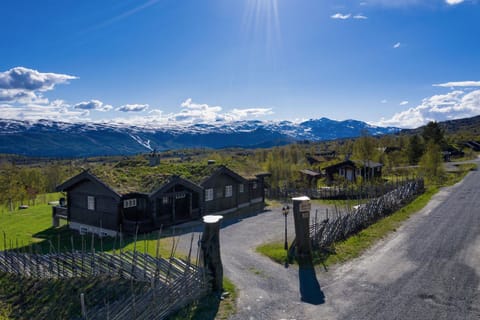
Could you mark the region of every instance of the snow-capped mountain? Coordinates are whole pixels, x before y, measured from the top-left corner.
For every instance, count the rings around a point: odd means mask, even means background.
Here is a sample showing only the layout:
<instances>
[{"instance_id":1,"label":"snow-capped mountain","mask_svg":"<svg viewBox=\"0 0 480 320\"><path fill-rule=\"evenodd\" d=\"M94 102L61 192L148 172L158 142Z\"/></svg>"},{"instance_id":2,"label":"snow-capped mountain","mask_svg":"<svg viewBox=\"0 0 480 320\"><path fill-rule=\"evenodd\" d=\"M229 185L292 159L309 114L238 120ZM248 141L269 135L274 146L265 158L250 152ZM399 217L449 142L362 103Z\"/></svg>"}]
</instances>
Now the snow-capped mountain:
<instances>
[{"instance_id":1,"label":"snow-capped mountain","mask_svg":"<svg viewBox=\"0 0 480 320\"><path fill-rule=\"evenodd\" d=\"M155 149L160 150L197 147L217 148L230 147L266 147L304 140L317 141L359 136L365 129L369 134L376 135L398 132L398 128L373 126L363 122L354 120L338 121L325 118L320 118L297 123L288 121L267 121L251 120L231 122L227 123L223 122L202 124L193 124L186 126L171 125L138 127L119 123L72 123L58 122L49 120L27 121L0 119L0 153L19 154L33 156L76 157L103 155L135 154Z\"/></svg>"}]
</instances>

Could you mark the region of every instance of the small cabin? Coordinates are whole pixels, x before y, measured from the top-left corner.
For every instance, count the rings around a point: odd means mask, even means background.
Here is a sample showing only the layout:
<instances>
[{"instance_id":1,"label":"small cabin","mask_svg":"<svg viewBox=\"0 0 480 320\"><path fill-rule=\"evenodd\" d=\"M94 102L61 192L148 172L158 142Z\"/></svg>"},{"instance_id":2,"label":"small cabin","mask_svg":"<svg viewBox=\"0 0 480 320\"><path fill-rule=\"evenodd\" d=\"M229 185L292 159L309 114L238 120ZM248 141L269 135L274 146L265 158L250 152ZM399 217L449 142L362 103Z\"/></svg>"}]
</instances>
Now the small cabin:
<instances>
[{"instance_id":1,"label":"small cabin","mask_svg":"<svg viewBox=\"0 0 480 320\"><path fill-rule=\"evenodd\" d=\"M336 174L349 182L355 182L358 176L364 179L369 180L382 177L382 169L383 165L380 163L374 162L370 160L364 161L357 161L347 160L324 168L325 173L328 183L332 183L335 179Z\"/></svg>"},{"instance_id":2,"label":"small cabin","mask_svg":"<svg viewBox=\"0 0 480 320\"><path fill-rule=\"evenodd\" d=\"M116 183L119 179L115 179L115 168L102 176L102 171L95 174L89 171L85 171L73 177L57 187L57 191L66 192L68 201L61 206L53 207L52 214L54 225L58 225L58 218L66 218L71 228L83 233L95 233L101 235L115 236L119 231L133 234L149 232L161 228L198 219L207 214L223 215L247 211L263 211L265 198L264 181L265 175L260 175L251 179L246 178L224 166L208 165L200 176L194 181L175 175L166 176L159 174L132 179L132 186L121 186ZM134 186L134 180L138 183ZM138 182L144 182L143 186Z\"/></svg>"}]
</instances>

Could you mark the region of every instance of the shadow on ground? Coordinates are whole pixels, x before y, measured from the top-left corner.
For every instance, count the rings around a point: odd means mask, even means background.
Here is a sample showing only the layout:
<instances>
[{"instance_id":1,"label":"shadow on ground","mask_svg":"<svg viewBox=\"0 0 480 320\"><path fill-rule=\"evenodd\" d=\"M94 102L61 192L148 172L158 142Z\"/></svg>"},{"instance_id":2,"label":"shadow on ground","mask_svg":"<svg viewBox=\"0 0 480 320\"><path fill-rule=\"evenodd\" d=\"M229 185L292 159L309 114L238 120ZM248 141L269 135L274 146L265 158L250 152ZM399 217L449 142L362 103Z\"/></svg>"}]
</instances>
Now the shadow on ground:
<instances>
[{"instance_id":1,"label":"shadow on ground","mask_svg":"<svg viewBox=\"0 0 480 320\"><path fill-rule=\"evenodd\" d=\"M315 270L313 266L299 266L299 285L300 289L301 301L314 305L319 305L325 303L325 297L323 292L317 279Z\"/></svg>"}]
</instances>

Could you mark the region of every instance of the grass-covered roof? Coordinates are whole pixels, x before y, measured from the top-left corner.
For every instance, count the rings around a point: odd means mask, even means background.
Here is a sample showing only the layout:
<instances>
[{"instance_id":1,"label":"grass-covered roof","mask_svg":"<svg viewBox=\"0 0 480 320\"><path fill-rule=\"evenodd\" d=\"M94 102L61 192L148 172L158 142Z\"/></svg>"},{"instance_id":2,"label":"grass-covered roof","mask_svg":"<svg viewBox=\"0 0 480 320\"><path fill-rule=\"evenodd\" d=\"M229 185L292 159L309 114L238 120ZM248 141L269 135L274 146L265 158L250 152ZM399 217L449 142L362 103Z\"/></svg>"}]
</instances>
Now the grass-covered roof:
<instances>
[{"instance_id":1,"label":"grass-covered roof","mask_svg":"<svg viewBox=\"0 0 480 320\"><path fill-rule=\"evenodd\" d=\"M118 193L123 194L134 192L145 193L150 193L161 187L164 184L173 176L178 176L193 182L199 184L210 176L224 164L222 163L209 164L205 162L162 162L158 165L152 167L148 165L148 162L141 159L126 159L114 164L104 164L90 168L90 172ZM244 170L239 170L236 168L230 168L235 172L247 179L255 177L254 173L249 173Z\"/></svg>"}]
</instances>

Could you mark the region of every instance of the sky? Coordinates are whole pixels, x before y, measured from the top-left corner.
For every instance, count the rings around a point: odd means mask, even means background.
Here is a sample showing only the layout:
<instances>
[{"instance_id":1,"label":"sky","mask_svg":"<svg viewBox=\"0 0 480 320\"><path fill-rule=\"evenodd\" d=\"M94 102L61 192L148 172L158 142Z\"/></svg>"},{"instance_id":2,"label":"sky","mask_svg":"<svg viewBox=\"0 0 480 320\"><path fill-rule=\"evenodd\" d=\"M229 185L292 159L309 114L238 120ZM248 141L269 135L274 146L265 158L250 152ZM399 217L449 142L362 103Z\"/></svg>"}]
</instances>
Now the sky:
<instances>
[{"instance_id":1,"label":"sky","mask_svg":"<svg viewBox=\"0 0 480 320\"><path fill-rule=\"evenodd\" d=\"M253 119L301 121L307 119L325 117L338 120L355 119L382 126L417 127L427 122L469 117L480 113L480 0L362 0L358 1L280 0L76 0L2 0L0 4L0 118L27 120L49 119L70 122L119 122L137 125L180 125Z\"/></svg>"}]
</instances>

